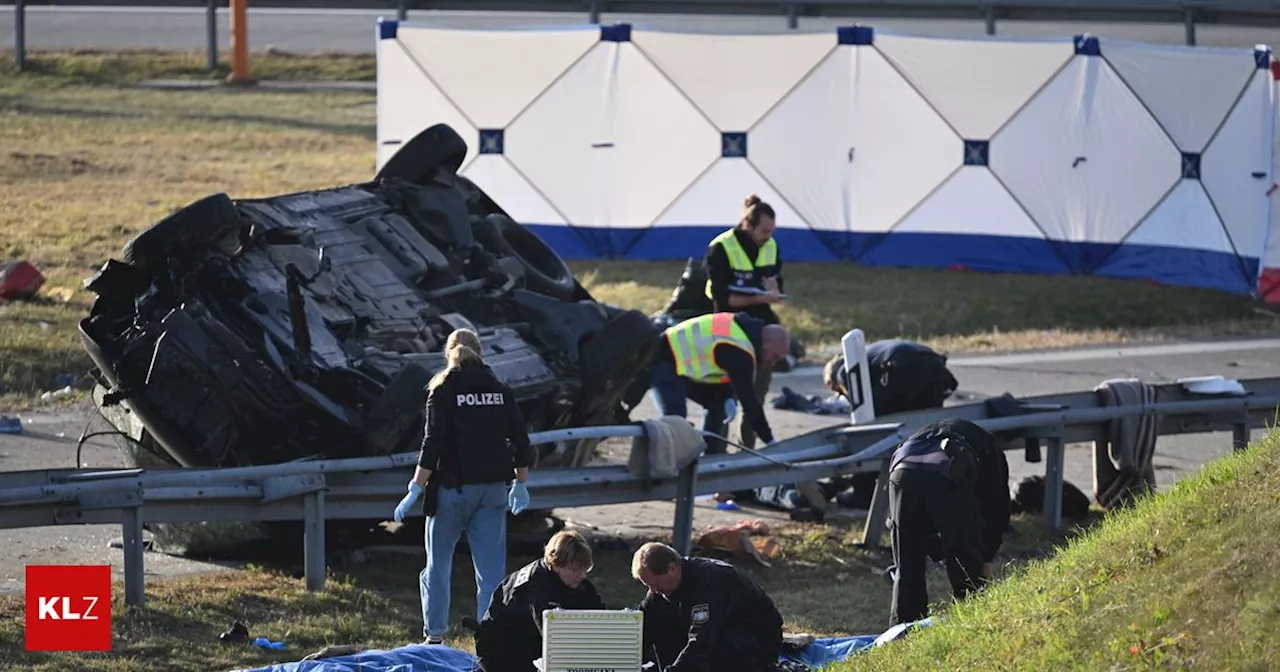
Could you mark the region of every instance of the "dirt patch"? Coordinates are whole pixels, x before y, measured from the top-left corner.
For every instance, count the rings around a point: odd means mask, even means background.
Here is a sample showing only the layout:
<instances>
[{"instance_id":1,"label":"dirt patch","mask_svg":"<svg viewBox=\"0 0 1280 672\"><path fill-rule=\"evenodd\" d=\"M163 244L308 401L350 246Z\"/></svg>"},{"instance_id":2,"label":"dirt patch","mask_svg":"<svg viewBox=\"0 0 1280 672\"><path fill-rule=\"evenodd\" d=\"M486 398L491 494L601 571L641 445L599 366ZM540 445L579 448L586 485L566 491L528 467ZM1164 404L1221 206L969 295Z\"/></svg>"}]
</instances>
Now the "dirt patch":
<instances>
[{"instance_id":1,"label":"dirt patch","mask_svg":"<svg viewBox=\"0 0 1280 672\"><path fill-rule=\"evenodd\" d=\"M60 154L9 152L0 163L0 179L16 181L21 180L42 180L67 178L90 174L124 172L126 168L102 163L89 156L82 154Z\"/></svg>"}]
</instances>

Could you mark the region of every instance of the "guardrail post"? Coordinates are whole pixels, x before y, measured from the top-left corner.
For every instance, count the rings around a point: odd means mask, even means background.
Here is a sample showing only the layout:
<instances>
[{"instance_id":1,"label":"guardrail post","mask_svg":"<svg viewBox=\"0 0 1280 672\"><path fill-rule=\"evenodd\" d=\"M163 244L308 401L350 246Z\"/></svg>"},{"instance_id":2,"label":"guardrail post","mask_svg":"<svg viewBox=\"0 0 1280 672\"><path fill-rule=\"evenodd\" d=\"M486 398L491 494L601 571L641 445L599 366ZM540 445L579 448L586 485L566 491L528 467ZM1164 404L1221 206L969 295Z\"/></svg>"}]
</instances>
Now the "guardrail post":
<instances>
[{"instance_id":1,"label":"guardrail post","mask_svg":"<svg viewBox=\"0 0 1280 672\"><path fill-rule=\"evenodd\" d=\"M1232 447L1234 452L1240 452L1247 449L1251 438L1251 432L1247 417L1241 421L1233 424L1232 431Z\"/></svg>"},{"instance_id":2,"label":"guardrail post","mask_svg":"<svg viewBox=\"0 0 1280 672\"><path fill-rule=\"evenodd\" d=\"M125 581L125 604L141 608L145 606L144 569L144 552L142 536L142 521L141 508L136 506L122 509L123 560Z\"/></svg>"},{"instance_id":3,"label":"guardrail post","mask_svg":"<svg viewBox=\"0 0 1280 672\"><path fill-rule=\"evenodd\" d=\"M23 70L25 66L25 0L15 0L14 11L15 41L15 65L18 70Z\"/></svg>"},{"instance_id":4,"label":"guardrail post","mask_svg":"<svg viewBox=\"0 0 1280 672\"><path fill-rule=\"evenodd\" d=\"M984 9L985 31L986 35L993 36L996 34L996 10L994 6L989 5Z\"/></svg>"},{"instance_id":5,"label":"guardrail post","mask_svg":"<svg viewBox=\"0 0 1280 672\"><path fill-rule=\"evenodd\" d=\"M1185 8L1184 13L1185 37L1187 46L1195 46L1196 42L1196 34L1195 11L1193 8Z\"/></svg>"},{"instance_id":6,"label":"guardrail post","mask_svg":"<svg viewBox=\"0 0 1280 672\"><path fill-rule=\"evenodd\" d=\"M398 0L397 3L398 6L397 13L398 20L403 22L407 20L408 0Z\"/></svg>"},{"instance_id":7,"label":"guardrail post","mask_svg":"<svg viewBox=\"0 0 1280 672\"><path fill-rule=\"evenodd\" d=\"M217 19L217 0L207 0L206 9L207 56L207 69L212 72L217 70L218 48Z\"/></svg>"},{"instance_id":8,"label":"guardrail post","mask_svg":"<svg viewBox=\"0 0 1280 672\"><path fill-rule=\"evenodd\" d=\"M1046 528L1057 531L1061 529L1064 482L1065 447L1062 436L1049 436L1047 440L1047 453L1044 498L1044 524Z\"/></svg>"},{"instance_id":9,"label":"guardrail post","mask_svg":"<svg viewBox=\"0 0 1280 672\"><path fill-rule=\"evenodd\" d=\"M675 516L673 527L673 547L684 556L692 553L692 535L694 496L696 481L698 461L695 460L681 470L678 477Z\"/></svg>"},{"instance_id":10,"label":"guardrail post","mask_svg":"<svg viewBox=\"0 0 1280 672\"><path fill-rule=\"evenodd\" d=\"M600 24L600 17L602 0L589 0L588 13L589 11L589 24Z\"/></svg>"},{"instance_id":11,"label":"guardrail post","mask_svg":"<svg viewBox=\"0 0 1280 672\"><path fill-rule=\"evenodd\" d=\"M326 567L325 548L324 490L318 490L304 495L304 561L306 590L317 591L324 589Z\"/></svg>"},{"instance_id":12,"label":"guardrail post","mask_svg":"<svg viewBox=\"0 0 1280 672\"><path fill-rule=\"evenodd\" d=\"M880 471L876 481L875 490L865 523L862 545L865 548L881 548L881 542L888 516L889 502L888 488L890 460L885 458L882 462Z\"/></svg>"},{"instance_id":13,"label":"guardrail post","mask_svg":"<svg viewBox=\"0 0 1280 672\"><path fill-rule=\"evenodd\" d=\"M788 28L794 30L798 28L798 7L796 3L789 3L787 6L787 22Z\"/></svg>"}]
</instances>

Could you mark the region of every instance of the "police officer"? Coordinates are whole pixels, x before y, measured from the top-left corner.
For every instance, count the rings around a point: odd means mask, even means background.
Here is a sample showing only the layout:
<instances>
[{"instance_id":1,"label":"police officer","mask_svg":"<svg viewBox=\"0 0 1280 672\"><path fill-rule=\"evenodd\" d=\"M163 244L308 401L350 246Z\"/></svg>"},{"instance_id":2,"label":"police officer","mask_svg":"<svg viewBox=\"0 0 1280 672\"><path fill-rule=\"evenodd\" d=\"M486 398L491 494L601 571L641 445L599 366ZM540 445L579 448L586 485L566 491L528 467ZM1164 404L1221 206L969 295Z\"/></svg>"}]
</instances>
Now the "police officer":
<instances>
[{"instance_id":1,"label":"police officer","mask_svg":"<svg viewBox=\"0 0 1280 672\"><path fill-rule=\"evenodd\" d=\"M764 672L773 668L782 652L783 620L775 605L762 588L731 565L711 558L684 557L666 544L651 542L643 545L633 556L632 575L649 589L639 608L644 612L644 650L646 662L655 662L663 672Z\"/></svg>"},{"instance_id":2,"label":"police officer","mask_svg":"<svg viewBox=\"0 0 1280 672\"><path fill-rule=\"evenodd\" d=\"M425 433L417 466L409 490L394 512L395 521L401 522L414 502L425 493L427 564L419 575L426 644L441 644L448 627L452 561L460 534L467 534L477 580L477 619L482 618L506 570L506 511L518 514L530 503L525 481L533 455L526 427L511 390L499 381L481 359L481 344L475 332L462 328L451 333L446 342L446 366L428 384Z\"/></svg>"},{"instance_id":3,"label":"police officer","mask_svg":"<svg viewBox=\"0 0 1280 672\"><path fill-rule=\"evenodd\" d=\"M773 236L776 225L775 210L753 193L745 200L743 213L738 226L721 233L710 242L704 260L708 278L705 293L712 302L714 312L743 312L768 324L781 324L771 305L780 302L783 289L778 245ZM773 369L772 365L758 368L755 380L755 399L762 405L770 387ZM754 448L756 433L744 413L740 430L741 442L749 448Z\"/></svg>"},{"instance_id":4,"label":"police officer","mask_svg":"<svg viewBox=\"0 0 1280 672\"><path fill-rule=\"evenodd\" d=\"M660 414L687 417L687 401L692 400L707 410L703 430L720 433L736 396L743 409L744 420L767 442L771 443L774 438L761 405L755 396L753 380L787 353L790 342L788 331L779 325L768 325L743 313L710 313L688 319L665 330L652 366L650 384ZM707 454L724 453L724 442L708 441Z\"/></svg>"},{"instance_id":5,"label":"police officer","mask_svg":"<svg viewBox=\"0 0 1280 672\"><path fill-rule=\"evenodd\" d=\"M544 557L532 562L507 577L501 584L476 632L476 653L483 672L536 672L533 661L541 656L543 612L549 609L605 609L605 603L587 576L593 567L592 551L586 540L576 531L566 530L555 534L544 548Z\"/></svg>"},{"instance_id":6,"label":"police officer","mask_svg":"<svg viewBox=\"0 0 1280 672\"><path fill-rule=\"evenodd\" d=\"M991 565L1000 547L1011 516L1007 461L998 439L974 423L960 419L939 420L918 430L898 447L891 457L889 486L891 534L894 559L891 625L919 620L927 616L926 558L944 561L955 598L963 599L981 587L991 577Z\"/></svg>"}]
</instances>

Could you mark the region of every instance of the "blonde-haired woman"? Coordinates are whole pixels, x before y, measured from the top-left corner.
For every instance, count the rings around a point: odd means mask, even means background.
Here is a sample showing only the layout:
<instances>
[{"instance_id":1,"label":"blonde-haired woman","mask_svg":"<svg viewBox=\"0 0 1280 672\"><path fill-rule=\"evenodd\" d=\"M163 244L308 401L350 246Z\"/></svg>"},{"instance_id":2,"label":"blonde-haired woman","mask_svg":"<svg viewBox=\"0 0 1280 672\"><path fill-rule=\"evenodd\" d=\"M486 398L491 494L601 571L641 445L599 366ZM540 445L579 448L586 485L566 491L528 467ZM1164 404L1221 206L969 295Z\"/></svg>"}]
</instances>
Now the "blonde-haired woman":
<instances>
[{"instance_id":1,"label":"blonde-haired woman","mask_svg":"<svg viewBox=\"0 0 1280 672\"><path fill-rule=\"evenodd\" d=\"M427 518L425 539L427 562L419 577L424 624L423 632L426 644L442 644L449 625L450 582L453 558L460 535L466 531L477 581L477 620L482 618L506 570L506 511L519 514L530 502L525 482L533 454L525 424L510 388L500 381L482 359L482 346L476 333L465 328L452 331L446 343L447 366L429 382L426 406L426 428L417 467L407 493L395 510L395 520L400 523L418 498L426 492L424 507Z\"/></svg>"}]
</instances>

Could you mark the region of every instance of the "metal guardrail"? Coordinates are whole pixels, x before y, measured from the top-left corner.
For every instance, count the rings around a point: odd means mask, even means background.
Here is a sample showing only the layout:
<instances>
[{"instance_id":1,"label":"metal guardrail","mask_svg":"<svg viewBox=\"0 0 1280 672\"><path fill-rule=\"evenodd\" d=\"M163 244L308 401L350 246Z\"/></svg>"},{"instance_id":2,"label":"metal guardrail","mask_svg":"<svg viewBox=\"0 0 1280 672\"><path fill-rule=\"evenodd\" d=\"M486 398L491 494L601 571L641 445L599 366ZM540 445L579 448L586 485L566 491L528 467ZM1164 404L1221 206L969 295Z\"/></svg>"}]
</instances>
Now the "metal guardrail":
<instances>
[{"instance_id":1,"label":"metal guardrail","mask_svg":"<svg viewBox=\"0 0 1280 672\"><path fill-rule=\"evenodd\" d=\"M820 0L793 2L774 0L433 0L429 2L414 0L252 0L252 7L291 8L334 8L394 11L400 21L408 20L411 10L503 12L554 12L585 15L588 23L599 23L603 12L649 15L662 14L692 14L734 16L777 16L786 20L787 29L798 29L800 17L984 20L986 35L995 35L998 21L1076 21L1166 23L1184 24L1186 45L1196 45L1196 25L1230 25L1248 27L1280 27L1280 2L1273 0ZM227 0L58 0L60 6L122 5L144 7L204 7L206 15L207 67L212 72L218 64L217 9L228 5ZM46 1L12 0L15 14L15 64L20 71L26 66L25 12L26 6L52 4Z\"/></svg>"},{"instance_id":2,"label":"metal guardrail","mask_svg":"<svg viewBox=\"0 0 1280 672\"><path fill-rule=\"evenodd\" d=\"M946 418L968 418L991 431L1016 433L1017 437L1046 441L1045 525L1060 529L1065 444L1107 439L1110 421L1137 415L1157 415L1159 435L1232 430L1235 450L1247 446L1250 428L1268 426L1280 408L1280 377L1241 381L1248 395L1227 397L1195 395L1176 385L1157 386L1157 402L1149 405L1103 406L1093 391L1019 399L1023 415L990 418L985 403L976 403L880 418L877 424L833 426L781 441L768 449L769 460L748 452L705 458L685 468L677 478L646 480L632 474L622 465L534 470L528 479L532 500L541 509L675 499L674 544L684 552L691 548L693 501L698 494L732 491L860 472L879 472L876 493L867 517L863 545L880 546L887 514L887 458L900 440L931 421ZM381 457L295 462L254 467L214 469L51 469L0 473L0 529L54 525L115 523L123 526L126 603L144 605L142 522L303 521L306 586L310 591L323 588L325 578L324 521L342 519L385 519L404 492L414 453ZM538 444L585 438L641 436L644 426L638 424L558 430L530 436Z\"/></svg>"}]
</instances>

